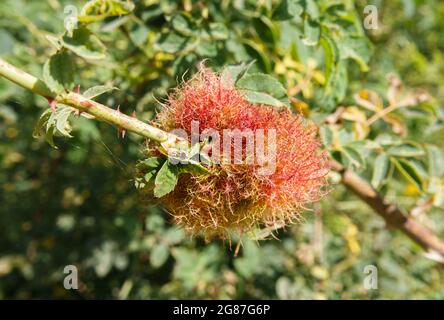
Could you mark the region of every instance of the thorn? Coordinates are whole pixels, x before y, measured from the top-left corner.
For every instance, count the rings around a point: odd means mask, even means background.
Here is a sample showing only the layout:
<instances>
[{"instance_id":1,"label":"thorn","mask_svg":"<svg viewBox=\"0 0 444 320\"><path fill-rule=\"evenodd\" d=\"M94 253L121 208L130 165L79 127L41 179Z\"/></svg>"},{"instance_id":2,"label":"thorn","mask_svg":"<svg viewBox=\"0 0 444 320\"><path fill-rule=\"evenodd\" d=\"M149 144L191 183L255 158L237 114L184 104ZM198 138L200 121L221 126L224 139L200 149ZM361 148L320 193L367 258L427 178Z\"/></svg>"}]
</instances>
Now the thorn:
<instances>
[{"instance_id":1,"label":"thorn","mask_svg":"<svg viewBox=\"0 0 444 320\"><path fill-rule=\"evenodd\" d=\"M75 111L75 115L78 117L80 117L82 113L82 111L77 109Z\"/></svg>"},{"instance_id":2,"label":"thorn","mask_svg":"<svg viewBox=\"0 0 444 320\"><path fill-rule=\"evenodd\" d=\"M119 139L121 135L122 139L124 139L126 132L126 130L120 127L118 127L118 137ZM120 105L118 105L116 111L118 111L116 112L120 114L121 113L120 109Z\"/></svg>"},{"instance_id":3,"label":"thorn","mask_svg":"<svg viewBox=\"0 0 444 320\"><path fill-rule=\"evenodd\" d=\"M122 128L118 127L118 138L122 137L122 139L124 139L126 132L126 130Z\"/></svg>"},{"instance_id":4,"label":"thorn","mask_svg":"<svg viewBox=\"0 0 444 320\"><path fill-rule=\"evenodd\" d=\"M52 112L54 112L52 113L56 112L56 108L57 102L54 98L47 97L48 102Z\"/></svg>"},{"instance_id":5,"label":"thorn","mask_svg":"<svg viewBox=\"0 0 444 320\"><path fill-rule=\"evenodd\" d=\"M86 100L83 101L82 102L81 100L80 105L86 108L92 107L93 105L90 101Z\"/></svg>"},{"instance_id":6,"label":"thorn","mask_svg":"<svg viewBox=\"0 0 444 320\"><path fill-rule=\"evenodd\" d=\"M76 92L74 93L80 94L80 85L77 85L74 90Z\"/></svg>"},{"instance_id":7,"label":"thorn","mask_svg":"<svg viewBox=\"0 0 444 320\"><path fill-rule=\"evenodd\" d=\"M136 118L137 118L136 113L136 111L134 110L131 115L131 117Z\"/></svg>"}]
</instances>

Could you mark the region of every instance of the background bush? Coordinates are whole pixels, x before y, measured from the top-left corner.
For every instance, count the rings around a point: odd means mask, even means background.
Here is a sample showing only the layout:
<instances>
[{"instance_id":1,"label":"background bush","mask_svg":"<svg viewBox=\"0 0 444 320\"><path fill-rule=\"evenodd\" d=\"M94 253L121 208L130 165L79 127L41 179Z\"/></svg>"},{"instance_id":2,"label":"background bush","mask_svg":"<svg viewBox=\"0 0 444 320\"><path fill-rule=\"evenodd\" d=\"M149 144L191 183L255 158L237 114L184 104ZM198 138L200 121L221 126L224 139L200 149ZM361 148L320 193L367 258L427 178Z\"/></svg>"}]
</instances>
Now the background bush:
<instances>
[{"instance_id":1,"label":"background bush","mask_svg":"<svg viewBox=\"0 0 444 320\"><path fill-rule=\"evenodd\" d=\"M443 270L437 263L424 257L421 248L398 232L390 229L367 206L339 185L311 212L305 214L305 221L278 233L279 240L260 242L244 239L240 256L235 258L229 244L217 241L207 244L200 239L192 239L171 224L167 213L143 199L134 188L133 173L144 140L134 135L119 139L116 129L106 124L75 117L71 119L73 139L54 138L58 149L50 148L43 138L32 139L34 124L47 106L46 101L6 81L0 80L0 298L152 298L221 298L326 299L422 298L443 299ZM134 1L134 10L128 1L95 1L85 17L95 17L97 21L88 21L86 28L93 33L88 39L77 39L68 51L75 64L74 83L81 85L82 91L94 85L112 85L121 89L101 95L99 100L128 114L135 110L139 118L147 121L153 118L168 90L194 73L198 62L207 59L206 64L217 70L226 65L256 60L251 69L276 76L288 89L292 107L321 125L321 137L333 156L373 183L386 197L406 210L427 207L426 211L414 217L443 236L443 151L444 45L442 39L444 3L437 1L373 1L379 12L379 27L375 30L363 30L362 24L365 1L304 1L246 0L238 1L148 0ZM66 5L74 5L80 11L86 1L43 1L3 0L0 4L0 55L12 63L40 77L43 64L56 50L47 36L57 37L66 32ZM369 126L364 123L375 114L365 108L365 101L384 103L399 102L402 89L417 100ZM63 268L70 263L79 267L80 288L76 291L63 289ZM379 290L364 290L364 266L374 264L379 269ZM337 124L326 124L325 119L342 105L346 112ZM373 172L382 165L389 169L380 173ZM332 174L333 185L338 183L338 177ZM111 6L101 11L104 2ZM114 16L113 11L124 14L120 17ZM398 79L406 85L400 88Z\"/></svg>"}]
</instances>

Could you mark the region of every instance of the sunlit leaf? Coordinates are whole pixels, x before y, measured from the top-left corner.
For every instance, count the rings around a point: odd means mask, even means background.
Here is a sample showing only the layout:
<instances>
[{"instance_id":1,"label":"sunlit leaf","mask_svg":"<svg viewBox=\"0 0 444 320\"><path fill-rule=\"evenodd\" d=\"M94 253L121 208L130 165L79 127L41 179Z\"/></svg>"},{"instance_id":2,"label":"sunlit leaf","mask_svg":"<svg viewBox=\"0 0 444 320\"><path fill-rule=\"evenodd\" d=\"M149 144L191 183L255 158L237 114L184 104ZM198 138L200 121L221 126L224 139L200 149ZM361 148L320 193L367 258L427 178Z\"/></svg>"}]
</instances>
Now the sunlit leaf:
<instances>
[{"instance_id":1,"label":"sunlit leaf","mask_svg":"<svg viewBox=\"0 0 444 320\"><path fill-rule=\"evenodd\" d=\"M160 198L174 190L178 180L178 174L177 167L173 165L167 160L160 169L156 176L155 182L154 193L155 197Z\"/></svg>"}]
</instances>

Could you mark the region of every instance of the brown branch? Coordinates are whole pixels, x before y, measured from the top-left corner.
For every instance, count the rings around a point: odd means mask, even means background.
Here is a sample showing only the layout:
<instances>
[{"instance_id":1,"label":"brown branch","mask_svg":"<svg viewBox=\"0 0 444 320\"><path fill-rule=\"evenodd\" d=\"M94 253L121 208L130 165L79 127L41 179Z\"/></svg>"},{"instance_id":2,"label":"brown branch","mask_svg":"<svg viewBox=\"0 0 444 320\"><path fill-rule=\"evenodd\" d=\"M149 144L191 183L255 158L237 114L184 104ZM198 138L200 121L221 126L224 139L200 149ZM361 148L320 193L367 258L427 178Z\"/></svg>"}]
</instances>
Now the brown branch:
<instances>
[{"instance_id":1,"label":"brown branch","mask_svg":"<svg viewBox=\"0 0 444 320\"><path fill-rule=\"evenodd\" d=\"M366 203L385 220L387 224L401 231L418 244L430 254L435 256L435 260L442 260L439 262L444 262L444 243L430 230L408 216L401 211L396 205L389 202L374 190L369 183L351 170L342 166L339 162L332 160L331 165L333 169L341 174L343 184L351 191Z\"/></svg>"}]
</instances>

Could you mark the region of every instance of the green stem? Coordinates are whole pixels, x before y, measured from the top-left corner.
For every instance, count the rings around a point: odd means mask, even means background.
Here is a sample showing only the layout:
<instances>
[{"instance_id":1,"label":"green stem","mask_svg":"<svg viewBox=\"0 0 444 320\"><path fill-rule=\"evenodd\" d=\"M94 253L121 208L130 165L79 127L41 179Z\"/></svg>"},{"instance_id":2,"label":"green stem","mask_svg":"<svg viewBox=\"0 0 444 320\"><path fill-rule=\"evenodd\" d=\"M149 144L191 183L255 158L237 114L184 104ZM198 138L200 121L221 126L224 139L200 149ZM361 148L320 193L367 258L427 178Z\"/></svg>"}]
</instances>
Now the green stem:
<instances>
[{"instance_id":1,"label":"green stem","mask_svg":"<svg viewBox=\"0 0 444 320\"><path fill-rule=\"evenodd\" d=\"M29 74L20 69L17 68L12 65L1 59L0 60L0 75L24 88L44 97L49 98L54 98L55 94L51 92L44 82Z\"/></svg>"},{"instance_id":2,"label":"green stem","mask_svg":"<svg viewBox=\"0 0 444 320\"><path fill-rule=\"evenodd\" d=\"M179 139L178 137L148 124L135 118L124 114L117 110L108 107L92 100L86 98L79 94L72 92L56 95L48 88L44 82L20 69L17 68L0 58L0 75L24 88L44 97L54 99L59 103L67 105L94 116L96 118L149 139L160 142L170 140L174 141Z\"/></svg>"},{"instance_id":3,"label":"green stem","mask_svg":"<svg viewBox=\"0 0 444 320\"><path fill-rule=\"evenodd\" d=\"M94 116L95 118L109 123L147 138L159 142L163 142L171 138L177 141L177 137L160 129L157 128L135 118L122 113L118 110L112 109L102 104L86 98L79 94L72 92L60 95L56 100L60 103L71 106L77 109Z\"/></svg>"}]
</instances>

